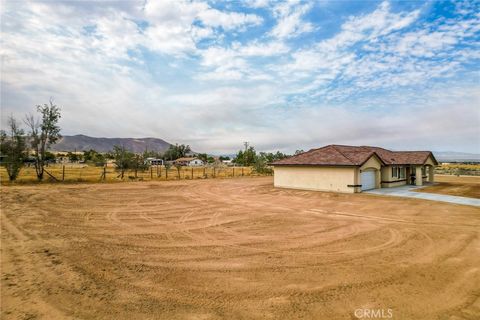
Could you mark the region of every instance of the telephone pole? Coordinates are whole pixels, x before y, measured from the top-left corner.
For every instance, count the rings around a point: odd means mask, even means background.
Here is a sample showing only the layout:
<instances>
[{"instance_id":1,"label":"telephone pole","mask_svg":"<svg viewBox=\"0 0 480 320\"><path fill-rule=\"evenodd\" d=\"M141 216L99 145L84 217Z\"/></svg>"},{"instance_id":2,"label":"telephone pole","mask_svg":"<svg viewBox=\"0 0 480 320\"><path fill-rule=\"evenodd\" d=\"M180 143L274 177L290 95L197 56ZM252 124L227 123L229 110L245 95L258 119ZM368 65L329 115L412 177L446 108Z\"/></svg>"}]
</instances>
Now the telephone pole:
<instances>
[{"instance_id":1,"label":"telephone pole","mask_svg":"<svg viewBox=\"0 0 480 320\"><path fill-rule=\"evenodd\" d=\"M245 142L244 143L245 148L244 155L244 166L247 166L247 152L249 144L249 142L247 141Z\"/></svg>"}]
</instances>

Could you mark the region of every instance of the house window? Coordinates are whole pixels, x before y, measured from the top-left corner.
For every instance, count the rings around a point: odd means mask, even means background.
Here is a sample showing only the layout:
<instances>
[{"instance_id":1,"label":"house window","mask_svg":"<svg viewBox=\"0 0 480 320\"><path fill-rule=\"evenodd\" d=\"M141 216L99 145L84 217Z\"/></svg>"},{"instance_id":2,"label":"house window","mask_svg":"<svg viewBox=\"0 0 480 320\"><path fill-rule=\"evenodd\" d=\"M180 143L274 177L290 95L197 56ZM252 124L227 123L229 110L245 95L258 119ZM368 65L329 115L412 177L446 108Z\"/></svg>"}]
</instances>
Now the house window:
<instances>
[{"instance_id":1,"label":"house window","mask_svg":"<svg viewBox=\"0 0 480 320\"><path fill-rule=\"evenodd\" d=\"M405 168L403 167L397 166L393 166L392 169L392 178L405 178Z\"/></svg>"}]
</instances>

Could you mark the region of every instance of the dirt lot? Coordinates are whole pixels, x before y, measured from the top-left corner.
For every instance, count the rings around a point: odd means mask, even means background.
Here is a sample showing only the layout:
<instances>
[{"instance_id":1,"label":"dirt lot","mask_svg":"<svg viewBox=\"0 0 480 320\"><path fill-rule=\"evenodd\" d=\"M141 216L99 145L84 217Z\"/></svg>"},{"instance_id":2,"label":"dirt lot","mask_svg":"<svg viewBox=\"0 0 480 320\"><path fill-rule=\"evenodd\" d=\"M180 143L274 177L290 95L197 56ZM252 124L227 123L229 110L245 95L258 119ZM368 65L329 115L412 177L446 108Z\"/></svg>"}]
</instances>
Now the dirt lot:
<instances>
[{"instance_id":1,"label":"dirt lot","mask_svg":"<svg viewBox=\"0 0 480 320\"><path fill-rule=\"evenodd\" d=\"M421 200L274 189L270 178L101 184L20 186L2 188L1 303L2 319L60 319L65 318L148 319L354 319L355 309L383 309L386 316L390 308L394 319L478 319L480 315L480 214L479 208Z\"/></svg>"},{"instance_id":2,"label":"dirt lot","mask_svg":"<svg viewBox=\"0 0 480 320\"><path fill-rule=\"evenodd\" d=\"M475 198L480 198L480 176L463 176L441 175L435 175L435 180L436 184L425 188L418 189L415 191L421 192L425 192L442 194Z\"/></svg>"}]
</instances>

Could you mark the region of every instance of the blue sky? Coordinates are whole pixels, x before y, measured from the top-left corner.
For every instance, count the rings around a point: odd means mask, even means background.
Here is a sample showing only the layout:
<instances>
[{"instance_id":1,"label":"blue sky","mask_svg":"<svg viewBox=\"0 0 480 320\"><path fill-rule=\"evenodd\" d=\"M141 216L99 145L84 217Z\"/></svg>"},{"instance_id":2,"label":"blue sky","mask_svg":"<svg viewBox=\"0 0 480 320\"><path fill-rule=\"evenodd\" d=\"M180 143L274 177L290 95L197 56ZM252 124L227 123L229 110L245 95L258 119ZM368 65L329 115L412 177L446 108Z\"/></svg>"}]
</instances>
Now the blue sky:
<instances>
[{"instance_id":1,"label":"blue sky","mask_svg":"<svg viewBox=\"0 0 480 320\"><path fill-rule=\"evenodd\" d=\"M216 153L229 153L241 148L243 141L248 141L259 150L279 150L287 152L330 144L376 145L396 149L418 149L480 152L480 1L292 1L284 2L264 0L232 1L142 1L2 1L0 53L2 58L1 83L2 125L9 114L19 117L53 97L64 113L61 122L63 134L83 134L108 137L159 137L168 141L190 144L195 150Z\"/></svg>"}]
</instances>

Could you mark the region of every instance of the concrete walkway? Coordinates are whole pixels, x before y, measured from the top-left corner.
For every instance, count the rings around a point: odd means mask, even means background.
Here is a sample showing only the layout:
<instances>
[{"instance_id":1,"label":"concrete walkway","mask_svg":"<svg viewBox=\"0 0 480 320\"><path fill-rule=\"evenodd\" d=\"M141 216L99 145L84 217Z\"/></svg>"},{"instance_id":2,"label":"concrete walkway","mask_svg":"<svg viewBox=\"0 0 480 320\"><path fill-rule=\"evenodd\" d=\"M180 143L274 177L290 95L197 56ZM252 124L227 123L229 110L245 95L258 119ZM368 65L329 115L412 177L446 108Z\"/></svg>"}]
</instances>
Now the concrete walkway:
<instances>
[{"instance_id":1,"label":"concrete walkway","mask_svg":"<svg viewBox=\"0 0 480 320\"><path fill-rule=\"evenodd\" d=\"M363 191L366 193L381 195L403 197L414 198L445 202L464 205L476 206L480 207L480 199L439 194L420 192L415 192L414 190L423 187L419 186L404 185L404 186L389 188L373 189L375 190Z\"/></svg>"}]
</instances>

